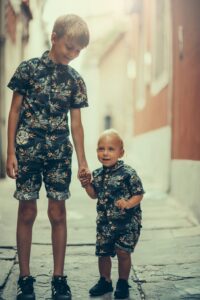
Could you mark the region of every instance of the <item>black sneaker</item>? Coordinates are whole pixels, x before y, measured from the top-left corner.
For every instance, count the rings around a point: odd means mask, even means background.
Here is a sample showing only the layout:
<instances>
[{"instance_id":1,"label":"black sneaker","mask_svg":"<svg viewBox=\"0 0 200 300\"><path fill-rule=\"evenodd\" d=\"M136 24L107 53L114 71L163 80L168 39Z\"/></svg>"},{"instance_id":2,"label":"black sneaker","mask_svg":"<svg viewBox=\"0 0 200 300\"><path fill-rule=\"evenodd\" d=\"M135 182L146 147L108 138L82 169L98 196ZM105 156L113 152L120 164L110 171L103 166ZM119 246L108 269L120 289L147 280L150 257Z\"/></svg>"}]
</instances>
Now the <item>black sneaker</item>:
<instances>
[{"instance_id":1,"label":"black sneaker","mask_svg":"<svg viewBox=\"0 0 200 300\"><path fill-rule=\"evenodd\" d=\"M51 285L52 287L52 299L57 300L70 300L72 295L71 294L70 288L67 283L67 276L54 276L52 279Z\"/></svg>"},{"instance_id":2,"label":"black sneaker","mask_svg":"<svg viewBox=\"0 0 200 300\"><path fill-rule=\"evenodd\" d=\"M112 282L108 282L104 277L100 277L100 278L96 285L93 286L89 291L90 295L93 296L100 296L105 294L106 293L111 292L113 291Z\"/></svg>"},{"instance_id":3,"label":"black sneaker","mask_svg":"<svg viewBox=\"0 0 200 300\"><path fill-rule=\"evenodd\" d=\"M19 279L17 283L18 284L17 291L17 300L35 300L35 295L34 291L33 284L35 281L35 279L31 276L22 276L24 277L19 277Z\"/></svg>"},{"instance_id":4,"label":"black sneaker","mask_svg":"<svg viewBox=\"0 0 200 300\"><path fill-rule=\"evenodd\" d=\"M130 287L127 281L127 280L122 279L118 279L117 286L116 284L116 289L114 295L115 299L125 299L129 297L129 287Z\"/></svg>"}]
</instances>

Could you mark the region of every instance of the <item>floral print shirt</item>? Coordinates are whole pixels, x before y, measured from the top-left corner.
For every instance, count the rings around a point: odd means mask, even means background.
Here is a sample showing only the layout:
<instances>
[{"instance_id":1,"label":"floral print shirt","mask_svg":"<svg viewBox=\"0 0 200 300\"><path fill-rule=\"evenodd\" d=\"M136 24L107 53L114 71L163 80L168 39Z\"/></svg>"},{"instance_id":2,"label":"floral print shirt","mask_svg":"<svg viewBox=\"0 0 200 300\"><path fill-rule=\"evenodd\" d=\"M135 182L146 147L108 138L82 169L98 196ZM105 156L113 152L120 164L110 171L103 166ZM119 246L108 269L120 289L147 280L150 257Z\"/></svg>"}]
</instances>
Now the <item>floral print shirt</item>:
<instances>
[{"instance_id":1,"label":"floral print shirt","mask_svg":"<svg viewBox=\"0 0 200 300\"><path fill-rule=\"evenodd\" d=\"M114 203L121 198L129 200L132 196L144 194L144 191L141 180L134 169L127 165L120 159L114 166L110 167L102 167L98 169L93 172L93 179L92 184L96 193L98 198L97 207L97 225L99 224L103 225L103 224L121 221L129 222L132 218L133 215L141 214L140 204L133 208L129 209L122 210L118 208Z\"/></svg>"},{"instance_id":2,"label":"floral print shirt","mask_svg":"<svg viewBox=\"0 0 200 300\"><path fill-rule=\"evenodd\" d=\"M70 109L80 108L88 106L86 87L84 81L77 71L68 65L56 64L48 57L49 51L46 51L41 58L34 58L27 61L23 61L16 70L8 85L9 88L23 95L23 99L20 116L18 127L18 139L27 139L32 135L40 136L47 133L50 135L69 136L68 118L67 114Z\"/></svg>"}]
</instances>

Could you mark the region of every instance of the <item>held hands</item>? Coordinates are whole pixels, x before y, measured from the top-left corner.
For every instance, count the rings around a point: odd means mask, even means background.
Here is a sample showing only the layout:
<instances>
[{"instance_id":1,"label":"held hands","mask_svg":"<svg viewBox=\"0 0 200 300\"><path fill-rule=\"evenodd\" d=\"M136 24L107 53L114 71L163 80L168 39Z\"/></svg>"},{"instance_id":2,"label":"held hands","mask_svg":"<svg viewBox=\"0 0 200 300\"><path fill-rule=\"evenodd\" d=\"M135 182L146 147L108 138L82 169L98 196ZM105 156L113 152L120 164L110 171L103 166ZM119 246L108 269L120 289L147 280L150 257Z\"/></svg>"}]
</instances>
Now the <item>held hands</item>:
<instances>
[{"instance_id":1,"label":"held hands","mask_svg":"<svg viewBox=\"0 0 200 300\"><path fill-rule=\"evenodd\" d=\"M18 165L17 160L15 155L14 154L12 155L8 155L6 167L7 174L10 178L15 179L17 178L18 174Z\"/></svg>"},{"instance_id":2,"label":"held hands","mask_svg":"<svg viewBox=\"0 0 200 300\"><path fill-rule=\"evenodd\" d=\"M116 206L120 209L124 210L125 209L129 209L130 208L130 204L129 201L128 201L124 199L120 199L116 201Z\"/></svg>"},{"instance_id":3,"label":"held hands","mask_svg":"<svg viewBox=\"0 0 200 300\"><path fill-rule=\"evenodd\" d=\"M81 183L82 187L86 187L89 183L90 185L91 179L91 175L90 171L86 168L84 168L80 170L78 174L78 177Z\"/></svg>"}]
</instances>

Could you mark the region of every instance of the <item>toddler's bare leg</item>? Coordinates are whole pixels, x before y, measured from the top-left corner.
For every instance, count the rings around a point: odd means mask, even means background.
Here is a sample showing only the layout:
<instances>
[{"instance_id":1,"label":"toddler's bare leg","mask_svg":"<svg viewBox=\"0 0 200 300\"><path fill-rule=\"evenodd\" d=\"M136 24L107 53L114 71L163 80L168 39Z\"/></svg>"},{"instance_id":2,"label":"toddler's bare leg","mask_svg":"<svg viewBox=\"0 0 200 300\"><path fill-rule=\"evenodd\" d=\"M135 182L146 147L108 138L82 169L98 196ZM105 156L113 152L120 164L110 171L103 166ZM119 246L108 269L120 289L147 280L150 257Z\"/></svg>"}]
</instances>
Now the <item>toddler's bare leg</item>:
<instances>
[{"instance_id":1,"label":"toddler's bare leg","mask_svg":"<svg viewBox=\"0 0 200 300\"><path fill-rule=\"evenodd\" d=\"M52 229L52 244L53 252L54 266L54 270L53 275L63 275L64 267L64 263L66 247L67 234L66 219L66 213L65 202L64 200L58 201L53 200L49 199L48 214Z\"/></svg>"},{"instance_id":2,"label":"toddler's bare leg","mask_svg":"<svg viewBox=\"0 0 200 300\"><path fill-rule=\"evenodd\" d=\"M98 262L100 276L105 278L108 281L112 280L111 279L111 269L112 265L110 256L106 256L104 257L99 257Z\"/></svg>"},{"instance_id":3,"label":"toddler's bare leg","mask_svg":"<svg viewBox=\"0 0 200 300\"><path fill-rule=\"evenodd\" d=\"M116 251L118 259L118 268L119 278L122 279L128 280L130 272L131 266L131 254L127 252L120 249L116 249Z\"/></svg>"},{"instance_id":4,"label":"toddler's bare leg","mask_svg":"<svg viewBox=\"0 0 200 300\"><path fill-rule=\"evenodd\" d=\"M30 275L30 266L29 268L30 258L31 247L32 237L32 227L36 217L37 213L37 208L36 201L34 200L30 200L26 201L24 200L19 202L18 212L17 229L17 246L19 262L20 274L20 276L26 276Z\"/></svg>"}]
</instances>

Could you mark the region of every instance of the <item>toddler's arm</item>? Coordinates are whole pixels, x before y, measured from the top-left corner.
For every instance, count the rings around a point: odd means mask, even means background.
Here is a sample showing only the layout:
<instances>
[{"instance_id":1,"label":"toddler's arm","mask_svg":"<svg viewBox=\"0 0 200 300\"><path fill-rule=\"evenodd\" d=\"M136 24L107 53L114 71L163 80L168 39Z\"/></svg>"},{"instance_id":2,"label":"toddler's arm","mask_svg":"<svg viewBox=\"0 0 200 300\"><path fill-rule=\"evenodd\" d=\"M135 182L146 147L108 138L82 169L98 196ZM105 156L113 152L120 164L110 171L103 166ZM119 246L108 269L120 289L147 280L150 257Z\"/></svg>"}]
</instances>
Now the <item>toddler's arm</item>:
<instances>
[{"instance_id":1,"label":"toddler's arm","mask_svg":"<svg viewBox=\"0 0 200 300\"><path fill-rule=\"evenodd\" d=\"M116 203L117 207L123 210L124 209L129 209L134 207L138 205L141 201L143 197L142 193L141 195L137 195L133 196L129 199L127 200L123 199L119 199Z\"/></svg>"},{"instance_id":2,"label":"toddler's arm","mask_svg":"<svg viewBox=\"0 0 200 300\"><path fill-rule=\"evenodd\" d=\"M83 170L80 172L79 179L81 183L82 187L84 187L87 193L92 199L96 199L97 197L94 189L91 183L91 174L86 171L88 170Z\"/></svg>"},{"instance_id":3,"label":"toddler's arm","mask_svg":"<svg viewBox=\"0 0 200 300\"><path fill-rule=\"evenodd\" d=\"M87 193L92 199L96 199L97 197L97 196L93 187L91 183L89 183L85 186L84 187Z\"/></svg>"}]
</instances>

